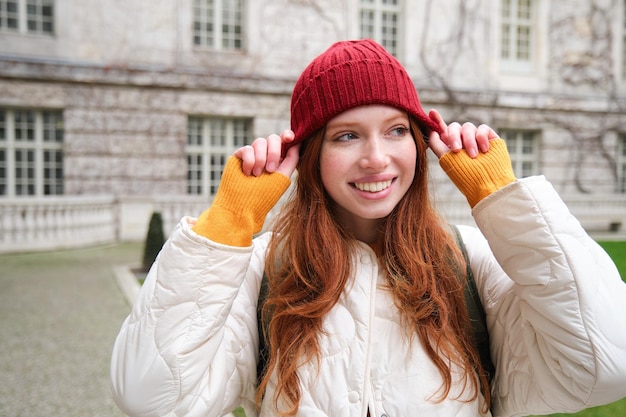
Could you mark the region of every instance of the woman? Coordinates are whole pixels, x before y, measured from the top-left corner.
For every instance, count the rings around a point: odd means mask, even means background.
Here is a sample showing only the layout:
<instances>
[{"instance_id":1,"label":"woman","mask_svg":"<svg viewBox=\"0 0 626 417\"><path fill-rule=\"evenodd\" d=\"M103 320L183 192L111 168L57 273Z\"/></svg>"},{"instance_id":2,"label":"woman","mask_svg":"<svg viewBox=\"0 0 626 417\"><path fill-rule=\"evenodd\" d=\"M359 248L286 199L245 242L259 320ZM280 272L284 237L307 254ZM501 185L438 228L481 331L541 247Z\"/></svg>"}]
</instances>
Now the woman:
<instances>
[{"instance_id":1,"label":"woman","mask_svg":"<svg viewBox=\"0 0 626 417\"><path fill-rule=\"evenodd\" d=\"M626 289L609 257L587 236L544 177L515 179L504 142L487 126L445 124L437 112L424 114L410 78L398 62L376 43L367 40L336 43L309 64L295 85L291 107L291 129L239 149L227 163L214 204L197 219L184 218L165 245L115 343L112 361L112 388L117 403L127 414L139 416L221 416L241 405L248 415L349 416L510 416L571 411L616 400L626 394ZM471 336L469 319L458 274L464 262L450 230L431 206L427 184L427 148L440 157L440 164L468 200L479 228L460 227L486 315L496 372L490 387ZM263 274L267 272L269 291L263 308L270 351L266 371L257 374L259 344L256 311ZM298 172L295 191L274 223L273 232L257 236L267 214L287 188L295 168Z\"/></svg>"}]
</instances>

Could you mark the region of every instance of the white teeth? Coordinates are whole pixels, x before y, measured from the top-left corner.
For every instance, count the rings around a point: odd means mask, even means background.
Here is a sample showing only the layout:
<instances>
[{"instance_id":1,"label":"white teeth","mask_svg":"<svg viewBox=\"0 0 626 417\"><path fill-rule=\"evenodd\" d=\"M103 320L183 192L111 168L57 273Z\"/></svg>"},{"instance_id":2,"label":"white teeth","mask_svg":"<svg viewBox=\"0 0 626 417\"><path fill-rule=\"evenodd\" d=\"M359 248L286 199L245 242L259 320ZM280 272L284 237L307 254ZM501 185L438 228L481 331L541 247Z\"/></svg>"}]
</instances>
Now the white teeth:
<instances>
[{"instance_id":1,"label":"white teeth","mask_svg":"<svg viewBox=\"0 0 626 417\"><path fill-rule=\"evenodd\" d=\"M360 190L362 191L371 192L378 192L383 190L387 188L391 185L392 181L390 180L386 180L388 181L383 181L368 183L355 183L355 187Z\"/></svg>"}]
</instances>

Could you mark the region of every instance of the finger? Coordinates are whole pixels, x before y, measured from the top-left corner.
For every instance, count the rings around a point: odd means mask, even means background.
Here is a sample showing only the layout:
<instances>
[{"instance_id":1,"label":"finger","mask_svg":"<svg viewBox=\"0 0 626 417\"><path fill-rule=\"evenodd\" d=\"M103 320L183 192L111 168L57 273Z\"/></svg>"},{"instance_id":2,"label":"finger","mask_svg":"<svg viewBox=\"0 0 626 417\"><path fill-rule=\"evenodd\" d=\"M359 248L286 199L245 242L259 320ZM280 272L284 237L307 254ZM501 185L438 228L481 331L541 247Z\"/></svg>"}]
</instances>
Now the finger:
<instances>
[{"instance_id":1,"label":"finger","mask_svg":"<svg viewBox=\"0 0 626 417\"><path fill-rule=\"evenodd\" d=\"M280 164L282 145L282 137L276 134L273 134L267 137L267 158L265 168L268 172L274 172Z\"/></svg>"},{"instance_id":2,"label":"finger","mask_svg":"<svg viewBox=\"0 0 626 417\"><path fill-rule=\"evenodd\" d=\"M285 129L280 135L280 140L281 138L279 153L277 161L276 167L280 164L281 158L285 158L288 148L292 145L290 145L295 139L295 133L289 129Z\"/></svg>"},{"instance_id":3,"label":"finger","mask_svg":"<svg viewBox=\"0 0 626 417\"><path fill-rule=\"evenodd\" d=\"M301 144L297 144L290 147L287 151L285 157L276 171L290 178L297 166L299 159L299 151Z\"/></svg>"},{"instance_id":4,"label":"finger","mask_svg":"<svg viewBox=\"0 0 626 417\"><path fill-rule=\"evenodd\" d=\"M443 142L438 132L432 131L429 136L428 146L439 159L446 153L450 151L450 149L447 144Z\"/></svg>"},{"instance_id":5,"label":"finger","mask_svg":"<svg viewBox=\"0 0 626 417\"><path fill-rule=\"evenodd\" d=\"M463 145L462 140L462 129L461 125L457 122L453 122L448 126L446 130L442 136L442 139L448 146L453 152L458 152L462 149Z\"/></svg>"},{"instance_id":6,"label":"finger","mask_svg":"<svg viewBox=\"0 0 626 417\"><path fill-rule=\"evenodd\" d=\"M295 133L290 129L286 129L280 135L283 141L283 143L292 143L295 138Z\"/></svg>"},{"instance_id":7,"label":"finger","mask_svg":"<svg viewBox=\"0 0 626 417\"><path fill-rule=\"evenodd\" d=\"M281 134L281 138L283 138L282 148L281 151L283 158L285 157L288 149L292 146L291 144L295 139L295 134L292 130L288 129L287 129Z\"/></svg>"},{"instance_id":8,"label":"finger","mask_svg":"<svg viewBox=\"0 0 626 417\"><path fill-rule=\"evenodd\" d=\"M234 152L234 156L235 156L242 160L242 170L245 175L250 176L254 167L254 150L251 145L247 145L238 149Z\"/></svg>"},{"instance_id":9,"label":"finger","mask_svg":"<svg viewBox=\"0 0 626 417\"><path fill-rule=\"evenodd\" d=\"M470 157L474 158L478 155L477 134L477 128L473 123L467 122L462 125L461 132L463 146Z\"/></svg>"},{"instance_id":10,"label":"finger","mask_svg":"<svg viewBox=\"0 0 626 417\"><path fill-rule=\"evenodd\" d=\"M254 151L254 166L251 173L255 176L260 176L265 169L267 158L267 139L263 138L257 138L252 144Z\"/></svg>"},{"instance_id":11,"label":"finger","mask_svg":"<svg viewBox=\"0 0 626 417\"><path fill-rule=\"evenodd\" d=\"M488 152L490 144L489 145L489 140L497 138L497 134L492 128L485 124L481 124L477 129L476 136L476 140L479 150L483 153Z\"/></svg>"},{"instance_id":12,"label":"finger","mask_svg":"<svg viewBox=\"0 0 626 417\"><path fill-rule=\"evenodd\" d=\"M446 131L447 127L447 125L442 117L438 111L434 109L433 109L429 111L429 115L430 119L434 121L439 127L441 131Z\"/></svg>"}]
</instances>

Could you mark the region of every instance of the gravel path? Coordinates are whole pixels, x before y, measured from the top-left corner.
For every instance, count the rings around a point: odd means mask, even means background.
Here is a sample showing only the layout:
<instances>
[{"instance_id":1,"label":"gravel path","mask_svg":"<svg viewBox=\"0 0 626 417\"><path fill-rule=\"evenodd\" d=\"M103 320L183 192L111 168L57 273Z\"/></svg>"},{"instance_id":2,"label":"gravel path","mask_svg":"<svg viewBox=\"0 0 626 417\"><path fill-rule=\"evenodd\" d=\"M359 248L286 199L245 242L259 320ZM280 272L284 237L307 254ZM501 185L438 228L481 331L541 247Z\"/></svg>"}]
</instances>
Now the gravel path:
<instances>
[{"instance_id":1,"label":"gravel path","mask_svg":"<svg viewBox=\"0 0 626 417\"><path fill-rule=\"evenodd\" d=\"M111 398L109 388L109 363L112 345L122 322L130 310L130 306L116 282L112 270L113 266L123 264L138 264L141 259L142 244L122 244L114 246L48 253L7 255L0 255L0 416L25 417L123 417Z\"/></svg>"}]
</instances>

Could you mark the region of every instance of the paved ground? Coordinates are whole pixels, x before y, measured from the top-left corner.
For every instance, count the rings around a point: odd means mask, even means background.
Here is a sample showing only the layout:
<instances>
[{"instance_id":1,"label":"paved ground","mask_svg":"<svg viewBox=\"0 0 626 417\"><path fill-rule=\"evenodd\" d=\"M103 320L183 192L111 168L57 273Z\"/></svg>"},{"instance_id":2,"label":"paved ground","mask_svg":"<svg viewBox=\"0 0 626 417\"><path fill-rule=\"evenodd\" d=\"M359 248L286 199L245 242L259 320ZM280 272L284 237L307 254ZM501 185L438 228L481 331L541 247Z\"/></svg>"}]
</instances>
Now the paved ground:
<instances>
[{"instance_id":1,"label":"paved ground","mask_svg":"<svg viewBox=\"0 0 626 417\"><path fill-rule=\"evenodd\" d=\"M0 255L0 417L123 417L109 395L109 363L112 344L122 322L131 309L125 294L116 281L112 268L118 265L135 265L140 263L142 244L125 244L105 247L37 254Z\"/></svg>"},{"instance_id":2,"label":"paved ground","mask_svg":"<svg viewBox=\"0 0 626 417\"><path fill-rule=\"evenodd\" d=\"M109 394L109 362L112 344L122 322L131 308L115 280L112 270L113 265L140 263L142 246L138 244L125 244L105 247L37 254L0 255L0 416L23 417L122 417Z\"/></svg>"}]
</instances>

